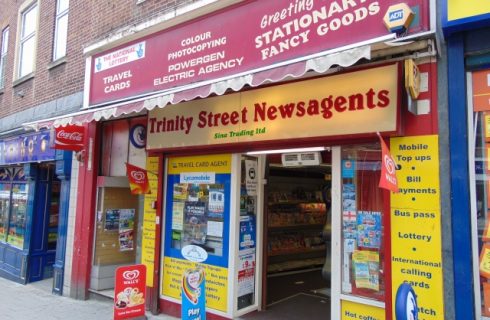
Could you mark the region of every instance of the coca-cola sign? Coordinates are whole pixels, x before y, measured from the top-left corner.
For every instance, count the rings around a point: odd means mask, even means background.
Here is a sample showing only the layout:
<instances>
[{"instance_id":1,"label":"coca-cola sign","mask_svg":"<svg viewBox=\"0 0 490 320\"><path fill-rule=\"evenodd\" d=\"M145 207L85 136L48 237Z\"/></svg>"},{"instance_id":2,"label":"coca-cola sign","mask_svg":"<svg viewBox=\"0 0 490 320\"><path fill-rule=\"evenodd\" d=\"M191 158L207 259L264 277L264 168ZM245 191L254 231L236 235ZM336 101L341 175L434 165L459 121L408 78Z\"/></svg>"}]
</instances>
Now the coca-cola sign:
<instances>
[{"instance_id":1,"label":"coca-cola sign","mask_svg":"<svg viewBox=\"0 0 490 320\"><path fill-rule=\"evenodd\" d=\"M54 147L56 149L76 151L81 151L84 147L84 140L85 134L84 127L80 126L68 125L70 126L56 128Z\"/></svg>"}]
</instances>

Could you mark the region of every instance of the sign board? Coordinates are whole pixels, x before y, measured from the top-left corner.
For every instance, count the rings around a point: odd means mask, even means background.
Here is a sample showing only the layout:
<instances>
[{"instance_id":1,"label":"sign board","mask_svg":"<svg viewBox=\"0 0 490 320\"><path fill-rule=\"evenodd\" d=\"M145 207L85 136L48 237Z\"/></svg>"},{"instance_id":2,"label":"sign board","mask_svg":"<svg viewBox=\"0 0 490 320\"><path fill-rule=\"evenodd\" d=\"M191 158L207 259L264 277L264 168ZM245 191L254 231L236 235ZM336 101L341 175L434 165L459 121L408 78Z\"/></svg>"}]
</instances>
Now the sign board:
<instances>
[{"instance_id":1,"label":"sign board","mask_svg":"<svg viewBox=\"0 0 490 320\"><path fill-rule=\"evenodd\" d=\"M396 0L360 1L312 1L300 0L291 2L284 1L246 1L182 25L147 36L93 56L91 66L89 105L93 106L165 90L202 81L213 80L259 69L278 63L318 53L388 36L389 32L383 24L383 17L390 6L400 2ZM417 23L411 25L410 34L429 30L429 2L422 0L406 0L407 6L417 9Z\"/></svg>"},{"instance_id":2,"label":"sign board","mask_svg":"<svg viewBox=\"0 0 490 320\"><path fill-rule=\"evenodd\" d=\"M486 69L472 72L472 84L473 106L473 111L475 112L486 111L490 111L490 69Z\"/></svg>"},{"instance_id":3,"label":"sign board","mask_svg":"<svg viewBox=\"0 0 490 320\"><path fill-rule=\"evenodd\" d=\"M412 99L417 99L420 93L420 83L421 81L420 76L420 72L418 67L415 63L413 59L407 59L404 64L405 66L405 87L407 91Z\"/></svg>"},{"instance_id":4,"label":"sign board","mask_svg":"<svg viewBox=\"0 0 490 320\"><path fill-rule=\"evenodd\" d=\"M205 308L206 304L205 289L205 274L204 269L199 267L195 269L188 269L184 274L182 280L182 290L181 294L182 298L181 319L188 320L206 320L206 312Z\"/></svg>"},{"instance_id":5,"label":"sign board","mask_svg":"<svg viewBox=\"0 0 490 320\"><path fill-rule=\"evenodd\" d=\"M43 131L29 134L21 135L3 140L0 140L0 165L16 164L21 163L45 161L50 161L55 159L55 150L50 147L52 137L52 133L48 130L41 130Z\"/></svg>"},{"instance_id":6,"label":"sign board","mask_svg":"<svg viewBox=\"0 0 490 320\"><path fill-rule=\"evenodd\" d=\"M343 300L341 303L341 320L355 320L359 319L374 320L385 320L385 309L354 302Z\"/></svg>"},{"instance_id":7,"label":"sign board","mask_svg":"<svg viewBox=\"0 0 490 320\"><path fill-rule=\"evenodd\" d=\"M128 319L145 316L145 303L146 289L145 285L146 281L146 266L141 264L139 265L135 265L120 267L116 269L115 279L114 300L114 320L124 319Z\"/></svg>"},{"instance_id":8,"label":"sign board","mask_svg":"<svg viewBox=\"0 0 490 320\"><path fill-rule=\"evenodd\" d=\"M399 64L392 64L381 67L293 83L189 102L155 109L149 112L147 130L147 150L250 142L299 139L305 138L362 134L377 132L392 132L397 130L399 97L398 91L399 75Z\"/></svg>"},{"instance_id":9,"label":"sign board","mask_svg":"<svg viewBox=\"0 0 490 320\"><path fill-rule=\"evenodd\" d=\"M179 301L182 297L182 290L181 285L182 279L187 270L196 269L199 267L203 268L207 278L205 294L206 298L206 305L208 308L223 312L227 312L228 294L228 269L207 264L198 263L182 259L168 257L164 257L162 271L163 277L161 290L162 298L170 298Z\"/></svg>"},{"instance_id":10,"label":"sign board","mask_svg":"<svg viewBox=\"0 0 490 320\"><path fill-rule=\"evenodd\" d=\"M469 19L473 18L490 13L490 3L485 0L472 0L470 5L468 5L468 1L462 0L447 0L447 21L456 21L462 19Z\"/></svg>"},{"instance_id":11,"label":"sign board","mask_svg":"<svg viewBox=\"0 0 490 320\"><path fill-rule=\"evenodd\" d=\"M59 127L55 129L54 145L53 148L55 149L75 151L80 151L84 148L85 132L85 128L82 126L68 125L64 127Z\"/></svg>"},{"instance_id":12,"label":"sign board","mask_svg":"<svg viewBox=\"0 0 490 320\"><path fill-rule=\"evenodd\" d=\"M486 0L473 0L469 2L466 0L446 0L442 2L443 24L443 29L446 31L457 31L466 30L472 28L477 28L490 24L490 2Z\"/></svg>"},{"instance_id":13,"label":"sign board","mask_svg":"<svg viewBox=\"0 0 490 320\"><path fill-rule=\"evenodd\" d=\"M141 262L146 265L147 270L146 285L149 287L153 287L154 276L153 278L155 262L155 251L157 210L154 205L157 201L158 189L159 157L147 157L146 167L149 173L150 173L148 177L151 193L145 194L144 197L144 214L143 219L142 242L142 247Z\"/></svg>"},{"instance_id":14,"label":"sign board","mask_svg":"<svg viewBox=\"0 0 490 320\"><path fill-rule=\"evenodd\" d=\"M403 288L405 283L410 284L414 294L417 298L418 313L420 317L426 320L435 320L444 319L444 305L442 257L441 218L439 172L439 160L438 139L437 135L392 138L390 143L391 153L401 168L397 173L399 193L391 193L391 252L392 274L392 300L394 304L398 300L398 309L414 309L413 305L402 305L408 301L396 296L397 292ZM397 306L392 307L393 313L392 318L396 319ZM409 294L404 294L400 296L407 298Z\"/></svg>"}]
</instances>

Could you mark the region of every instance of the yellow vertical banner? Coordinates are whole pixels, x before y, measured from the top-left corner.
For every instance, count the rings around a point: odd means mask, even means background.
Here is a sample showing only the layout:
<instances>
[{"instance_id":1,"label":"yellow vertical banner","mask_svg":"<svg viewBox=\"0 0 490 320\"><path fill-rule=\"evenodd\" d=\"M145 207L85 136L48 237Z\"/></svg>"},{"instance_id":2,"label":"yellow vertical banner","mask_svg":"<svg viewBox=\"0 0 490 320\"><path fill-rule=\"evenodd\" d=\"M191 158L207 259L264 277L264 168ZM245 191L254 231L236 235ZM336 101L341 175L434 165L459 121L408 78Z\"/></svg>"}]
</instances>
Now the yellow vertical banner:
<instances>
[{"instance_id":1,"label":"yellow vertical banner","mask_svg":"<svg viewBox=\"0 0 490 320\"><path fill-rule=\"evenodd\" d=\"M397 175L399 186L399 193L391 193L391 244L393 317L395 320L397 312L406 314L409 308L417 310L421 319L430 320L444 319L441 224L438 135L395 138L391 138L390 150L399 168ZM410 284L416 296L416 304L408 303L410 293L406 289L405 283Z\"/></svg>"},{"instance_id":2,"label":"yellow vertical banner","mask_svg":"<svg viewBox=\"0 0 490 320\"><path fill-rule=\"evenodd\" d=\"M156 217L157 213L155 208L153 208L157 200L158 190L159 157L147 157L146 168L148 172L148 178L151 192L149 194L145 194L142 239L142 251L141 258L142 264L146 265L147 270L146 285L149 287L153 287L154 264L156 233Z\"/></svg>"}]
</instances>

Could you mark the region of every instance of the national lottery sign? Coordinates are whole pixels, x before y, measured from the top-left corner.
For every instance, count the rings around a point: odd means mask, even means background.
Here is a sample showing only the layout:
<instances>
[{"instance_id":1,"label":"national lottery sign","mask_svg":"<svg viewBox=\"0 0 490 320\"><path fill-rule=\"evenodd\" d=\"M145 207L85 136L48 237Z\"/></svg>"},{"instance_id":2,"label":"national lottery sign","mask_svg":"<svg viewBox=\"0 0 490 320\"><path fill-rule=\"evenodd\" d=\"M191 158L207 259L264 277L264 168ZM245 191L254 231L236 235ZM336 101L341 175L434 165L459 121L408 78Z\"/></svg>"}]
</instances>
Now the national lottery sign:
<instances>
[{"instance_id":1,"label":"national lottery sign","mask_svg":"<svg viewBox=\"0 0 490 320\"><path fill-rule=\"evenodd\" d=\"M307 0L270 0L268 1L246 1L185 24L147 36L93 56L91 66L90 93L89 104L93 106L159 91L201 81L215 79L257 69L296 58L385 36L389 33L382 20L390 6L400 2L393 0L351 0L347 1ZM408 0L404 2L418 14L408 31L411 34L429 30L429 1L417 0Z\"/></svg>"}]
</instances>

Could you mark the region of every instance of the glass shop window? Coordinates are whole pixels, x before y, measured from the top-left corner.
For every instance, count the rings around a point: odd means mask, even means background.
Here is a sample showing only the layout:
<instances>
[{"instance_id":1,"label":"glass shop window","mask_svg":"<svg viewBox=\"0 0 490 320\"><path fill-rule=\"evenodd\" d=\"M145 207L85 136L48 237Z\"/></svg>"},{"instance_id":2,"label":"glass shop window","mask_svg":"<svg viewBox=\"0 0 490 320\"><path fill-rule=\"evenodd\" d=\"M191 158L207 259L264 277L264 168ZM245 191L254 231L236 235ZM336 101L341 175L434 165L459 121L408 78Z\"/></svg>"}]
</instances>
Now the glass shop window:
<instances>
[{"instance_id":1,"label":"glass shop window","mask_svg":"<svg viewBox=\"0 0 490 320\"><path fill-rule=\"evenodd\" d=\"M474 156L475 192L474 200L476 205L473 214L476 214L476 226L478 241L477 239L478 247L473 249L477 250L479 258L479 274L475 276L479 281L480 296L481 306L481 312L484 319L490 319L490 214L490 111L490 101L488 100L490 79L490 70L484 70L472 73L473 97L472 101L473 107L473 118L472 116L473 127L471 131L473 134L470 139L470 146Z\"/></svg>"},{"instance_id":2,"label":"glass shop window","mask_svg":"<svg viewBox=\"0 0 490 320\"><path fill-rule=\"evenodd\" d=\"M6 242L13 246L20 248L24 248L24 237L26 226L27 200L28 192L28 186L25 182L23 168L19 167L10 167L8 168L0 168L0 241Z\"/></svg>"},{"instance_id":3,"label":"glass shop window","mask_svg":"<svg viewBox=\"0 0 490 320\"><path fill-rule=\"evenodd\" d=\"M383 206L383 192L378 186L381 170L381 149L379 143L366 145L348 146L342 149L342 169L341 173L342 183L341 193L342 197L342 277L341 281L343 294L351 295L375 300L384 301L385 290L384 277L384 245Z\"/></svg>"}]
</instances>

